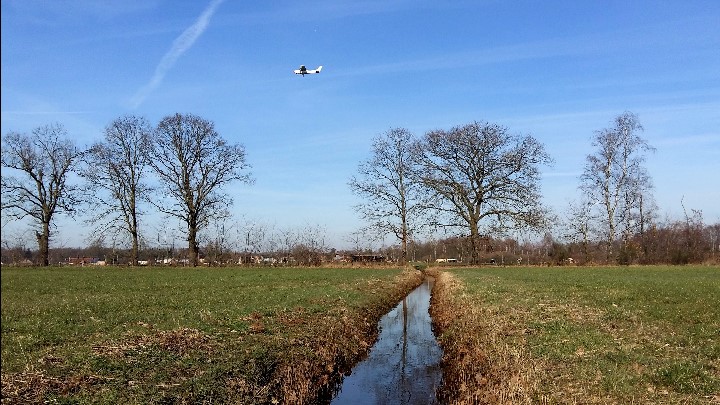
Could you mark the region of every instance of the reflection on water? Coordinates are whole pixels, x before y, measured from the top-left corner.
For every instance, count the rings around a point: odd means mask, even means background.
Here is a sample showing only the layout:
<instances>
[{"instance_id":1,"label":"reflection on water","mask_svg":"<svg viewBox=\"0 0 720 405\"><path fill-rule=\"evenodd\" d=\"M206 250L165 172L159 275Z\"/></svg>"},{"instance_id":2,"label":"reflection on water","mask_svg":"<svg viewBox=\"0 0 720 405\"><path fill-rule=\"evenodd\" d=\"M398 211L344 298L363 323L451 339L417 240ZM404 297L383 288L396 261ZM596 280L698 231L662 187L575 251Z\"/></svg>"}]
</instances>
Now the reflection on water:
<instances>
[{"instance_id":1,"label":"reflection on water","mask_svg":"<svg viewBox=\"0 0 720 405\"><path fill-rule=\"evenodd\" d=\"M432 331L429 310L430 296L433 280L429 278L380 320L378 340L371 349L367 358L353 368L351 375L345 377L341 388L331 404L436 404L435 392L441 381L442 375L440 367L442 352Z\"/></svg>"}]
</instances>

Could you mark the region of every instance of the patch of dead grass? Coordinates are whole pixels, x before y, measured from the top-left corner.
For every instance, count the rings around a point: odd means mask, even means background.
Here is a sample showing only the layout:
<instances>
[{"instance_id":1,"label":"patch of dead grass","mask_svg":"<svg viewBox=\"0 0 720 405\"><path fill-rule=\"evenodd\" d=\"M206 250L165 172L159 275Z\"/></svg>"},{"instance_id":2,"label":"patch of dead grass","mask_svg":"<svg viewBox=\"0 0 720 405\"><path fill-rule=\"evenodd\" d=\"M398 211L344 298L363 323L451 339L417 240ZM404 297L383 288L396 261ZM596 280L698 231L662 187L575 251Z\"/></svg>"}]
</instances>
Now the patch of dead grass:
<instances>
[{"instance_id":1,"label":"patch of dead grass","mask_svg":"<svg viewBox=\"0 0 720 405\"><path fill-rule=\"evenodd\" d=\"M450 273L438 270L430 270L436 279L431 302L431 314L436 332L444 352L443 361L443 385L439 393L441 401L452 404L518 404L545 403L548 399L538 395L538 370L543 366L529 356L529 351L520 343L527 330L517 326L517 318L522 318L523 314L509 311L500 311L490 306L480 305L469 296L464 294L462 284Z\"/></svg>"},{"instance_id":2,"label":"patch of dead grass","mask_svg":"<svg viewBox=\"0 0 720 405\"><path fill-rule=\"evenodd\" d=\"M22 404L47 403L48 394L65 396L77 392L82 389L102 384L113 379L95 375L75 375L64 378L49 376L40 371L33 370L29 370L18 373L6 374L2 373L2 404Z\"/></svg>"},{"instance_id":3,"label":"patch of dead grass","mask_svg":"<svg viewBox=\"0 0 720 405\"><path fill-rule=\"evenodd\" d=\"M187 354L190 351L202 350L208 352L212 349L213 345L209 336L196 329L186 328L180 328L178 329L165 331L151 330L146 334L130 334L125 338L118 342L113 342L106 344L92 346L92 350L95 355L116 358L126 357L136 352L153 348L159 349L182 356Z\"/></svg>"}]
</instances>

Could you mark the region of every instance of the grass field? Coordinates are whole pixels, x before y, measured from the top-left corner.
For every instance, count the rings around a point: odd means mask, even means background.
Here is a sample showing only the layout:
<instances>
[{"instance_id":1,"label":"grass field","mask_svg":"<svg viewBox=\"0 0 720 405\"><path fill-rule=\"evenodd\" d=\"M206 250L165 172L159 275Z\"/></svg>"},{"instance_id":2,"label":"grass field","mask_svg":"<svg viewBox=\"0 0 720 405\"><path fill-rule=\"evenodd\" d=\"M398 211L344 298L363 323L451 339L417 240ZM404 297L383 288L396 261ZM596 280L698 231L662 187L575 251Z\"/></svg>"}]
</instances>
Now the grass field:
<instances>
[{"instance_id":1,"label":"grass field","mask_svg":"<svg viewBox=\"0 0 720 405\"><path fill-rule=\"evenodd\" d=\"M438 288L433 298L433 315L445 354L444 371L447 385L443 395L450 403L685 403L689 404L720 403L720 267L685 267L537 268L491 268L438 271Z\"/></svg>"},{"instance_id":2,"label":"grass field","mask_svg":"<svg viewBox=\"0 0 720 405\"><path fill-rule=\"evenodd\" d=\"M372 345L377 319L422 280L420 272L395 269L99 268L2 268L2 403L50 402L95 403L272 403L300 403L321 394ZM434 270L436 281L431 310L444 352L444 403L720 403L720 267L686 267L534 268L497 268Z\"/></svg>"},{"instance_id":3,"label":"grass field","mask_svg":"<svg viewBox=\"0 0 720 405\"><path fill-rule=\"evenodd\" d=\"M275 400L294 404L313 397L362 355L373 341L377 319L422 280L419 272L396 269L362 269L134 268L2 268L2 403L65 401L84 403L268 403Z\"/></svg>"}]
</instances>

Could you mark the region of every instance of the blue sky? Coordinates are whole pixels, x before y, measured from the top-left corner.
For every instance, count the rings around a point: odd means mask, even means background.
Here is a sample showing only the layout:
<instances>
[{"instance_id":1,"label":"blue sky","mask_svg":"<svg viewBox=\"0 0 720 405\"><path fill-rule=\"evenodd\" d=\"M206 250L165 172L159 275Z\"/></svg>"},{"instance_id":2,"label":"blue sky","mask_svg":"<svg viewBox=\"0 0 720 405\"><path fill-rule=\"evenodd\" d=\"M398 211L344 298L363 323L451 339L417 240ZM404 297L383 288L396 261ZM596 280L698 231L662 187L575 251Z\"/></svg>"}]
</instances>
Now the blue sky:
<instances>
[{"instance_id":1,"label":"blue sky","mask_svg":"<svg viewBox=\"0 0 720 405\"><path fill-rule=\"evenodd\" d=\"M256 183L227 188L234 201L235 218L287 228L319 225L327 230L328 244L340 247L362 224L352 208L358 201L346 184L360 162L369 156L371 139L393 127L404 127L419 136L432 129L446 129L478 120L503 124L512 132L531 134L544 143L556 164L543 170L543 192L546 203L562 214L568 201L579 197L577 186L594 131L611 126L612 119L627 110L636 113L645 129L643 136L658 150L647 158L661 217L681 218L684 207L703 211L706 222L720 222L720 1L330 1L177 1L173 0L79 1L2 0L2 136L11 131L28 132L41 125L60 122L81 147L101 139L104 126L124 114L142 115L154 123L175 112L196 114L214 122L223 138L244 144ZM63 245L82 245L87 227L80 221L60 220L58 232ZM300 65L324 66L322 74L303 77L291 73ZM3 236L22 226L3 219Z\"/></svg>"}]
</instances>

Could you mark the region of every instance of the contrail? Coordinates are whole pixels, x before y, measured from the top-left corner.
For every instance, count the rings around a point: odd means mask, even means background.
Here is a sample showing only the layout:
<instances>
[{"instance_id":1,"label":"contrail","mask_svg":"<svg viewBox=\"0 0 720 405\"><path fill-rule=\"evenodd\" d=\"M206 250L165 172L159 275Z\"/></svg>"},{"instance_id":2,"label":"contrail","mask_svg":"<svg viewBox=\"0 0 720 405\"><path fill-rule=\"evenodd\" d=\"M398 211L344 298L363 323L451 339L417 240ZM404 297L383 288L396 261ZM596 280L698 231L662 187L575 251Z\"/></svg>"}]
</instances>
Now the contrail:
<instances>
[{"instance_id":1,"label":"contrail","mask_svg":"<svg viewBox=\"0 0 720 405\"><path fill-rule=\"evenodd\" d=\"M139 107L150 93L159 86L166 74L182 54L188 50L206 29L212 16L218 7L224 0L213 0L203 12L194 24L189 27L179 36L175 40L169 51L165 54L156 68L153 76L149 83L142 87L134 96L131 100L131 105L133 109Z\"/></svg>"}]
</instances>

